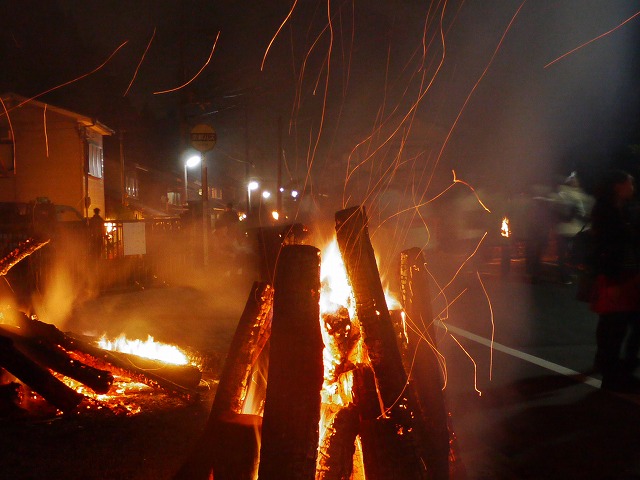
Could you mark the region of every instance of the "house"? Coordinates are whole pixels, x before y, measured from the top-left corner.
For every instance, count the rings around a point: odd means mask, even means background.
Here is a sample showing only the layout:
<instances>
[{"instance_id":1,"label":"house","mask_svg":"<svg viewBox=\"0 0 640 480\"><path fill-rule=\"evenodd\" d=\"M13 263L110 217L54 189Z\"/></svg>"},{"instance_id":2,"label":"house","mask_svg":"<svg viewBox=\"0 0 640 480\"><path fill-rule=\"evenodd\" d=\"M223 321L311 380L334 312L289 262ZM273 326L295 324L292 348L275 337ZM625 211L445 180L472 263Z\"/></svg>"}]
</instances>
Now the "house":
<instances>
[{"instance_id":1,"label":"house","mask_svg":"<svg viewBox=\"0 0 640 480\"><path fill-rule=\"evenodd\" d=\"M105 193L103 163L103 137L114 134L112 130L95 119L36 100L31 100L13 93L5 93L0 96L0 202L33 202L45 199L55 204L73 208L86 217L90 216L95 207L105 210Z\"/></svg>"}]
</instances>

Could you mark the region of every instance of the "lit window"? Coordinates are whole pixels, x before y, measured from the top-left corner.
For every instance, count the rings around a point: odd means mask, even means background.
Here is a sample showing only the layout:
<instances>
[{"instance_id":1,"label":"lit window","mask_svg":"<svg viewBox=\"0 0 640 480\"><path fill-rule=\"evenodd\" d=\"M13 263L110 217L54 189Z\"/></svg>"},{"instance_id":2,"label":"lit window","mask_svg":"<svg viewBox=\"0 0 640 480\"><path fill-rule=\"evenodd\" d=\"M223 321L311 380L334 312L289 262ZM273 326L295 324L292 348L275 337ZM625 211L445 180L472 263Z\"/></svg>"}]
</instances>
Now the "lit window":
<instances>
[{"instance_id":1,"label":"lit window","mask_svg":"<svg viewBox=\"0 0 640 480\"><path fill-rule=\"evenodd\" d=\"M103 178L103 150L100 146L90 143L89 144L89 174L97 178Z\"/></svg>"},{"instance_id":2,"label":"lit window","mask_svg":"<svg viewBox=\"0 0 640 480\"><path fill-rule=\"evenodd\" d=\"M125 181L125 191L127 196L133 198L138 198L138 179L130 176L126 176Z\"/></svg>"}]
</instances>

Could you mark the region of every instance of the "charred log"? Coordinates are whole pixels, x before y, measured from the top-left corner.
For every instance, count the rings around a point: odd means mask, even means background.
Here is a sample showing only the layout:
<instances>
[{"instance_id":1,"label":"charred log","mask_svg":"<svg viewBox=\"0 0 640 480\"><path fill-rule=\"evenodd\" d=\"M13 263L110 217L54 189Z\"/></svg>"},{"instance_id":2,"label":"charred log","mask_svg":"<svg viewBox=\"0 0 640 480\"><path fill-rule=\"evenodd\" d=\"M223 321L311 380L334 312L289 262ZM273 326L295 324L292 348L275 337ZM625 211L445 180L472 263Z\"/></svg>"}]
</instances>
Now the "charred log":
<instances>
[{"instance_id":1,"label":"charred log","mask_svg":"<svg viewBox=\"0 0 640 480\"><path fill-rule=\"evenodd\" d=\"M193 365L180 365L168 364L164 362L118 351L109 351L106 355L102 352L102 357L106 363L121 369L133 376L143 383L154 383L161 388L180 394L193 394L196 390L202 377L202 373L199 368ZM98 347L91 356L95 357L104 350ZM94 347L90 343L86 343L77 352L81 352L84 347Z\"/></svg>"},{"instance_id":2,"label":"charred log","mask_svg":"<svg viewBox=\"0 0 640 480\"><path fill-rule=\"evenodd\" d=\"M259 450L262 420L261 416L242 414L244 415L230 414L218 419L214 428L213 445L209 451L214 452L213 461L213 469L215 480L250 480L255 479L258 471L259 457ZM192 480L193 476L188 478Z\"/></svg>"},{"instance_id":3,"label":"charred log","mask_svg":"<svg viewBox=\"0 0 640 480\"><path fill-rule=\"evenodd\" d=\"M320 263L319 250L311 246L299 245L289 245L282 248L275 276L274 308L270 344L270 355L260 457L259 476L261 480L311 479L315 477L317 450L319 440L320 392L323 381L323 345L319 321Z\"/></svg>"},{"instance_id":4,"label":"charred log","mask_svg":"<svg viewBox=\"0 0 640 480\"><path fill-rule=\"evenodd\" d=\"M242 479L253 479L257 470L258 454L256 433L261 426L261 417L252 415L241 415L248 390L252 368L260 356L269 337L270 331L273 301L273 288L267 283L254 282L230 346L218 386L207 425L174 479L195 480L207 480L213 467L217 479L221 478ZM254 465L255 469L245 471L233 466L234 462L225 463L225 456L239 452L242 459L239 465ZM246 425L248 421L251 426L248 431ZM255 444L255 448L250 447Z\"/></svg>"},{"instance_id":5,"label":"charred log","mask_svg":"<svg viewBox=\"0 0 640 480\"><path fill-rule=\"evenodd\" d=\"M255 282L252 289L237 327L222 371L211 412L212 418L231 412L239 414L243 412L243 405L247 395L252 368L255 364L269 338L271 322L273 299L273 289L269 284Z\"/></svg>"},{"instance_id":6,"label":"charred log","mask_svg":"<svg viewBox=\"0 0 640 480\"><path fill-rule=\"evenodd\" d=\"M425 469L421 464L416 465L416 461L420 462L415 453L416 448L410 431L390 418L377 418L377 419L362 421L359 427L366 480L389 480L393 479L402 480L408 479L412 480L426 478Z\"/></svg>"},{"instance_id":7,"label":"charred log","mask_svg":"<svg viewBox=\"0 0 640 480\"><path fill-rule=\"evenodd\" d=\"M21 385L16 382L5 383L0 385L0 418L13 416L23 411L20 407L21 399Z\"/></svg>"},{"instance_id":8,"label":"charred log","mask_svg":"<svg viewBox=\"0 0 640 480\"><path fill-rule=\"evenodd\" d=\"M6 325L0 327L0 334L9 338L13 341L15 347L27 356L41 365L61 374L74 379L90 388L97 393L108 393L115 377L108 371L98 369L71 358L66 351L56 344L48 342L41 338L37 339L31 339L21 336L18 329L12 329Z\"/></svg>"},{"instance_id":9,"label":"charred log","mask_svg":"<svg viewBox=\"0 0 640 480\"><path fill-rule=\"evenodd\" d=\"M361 439L362 453L365 475L368 480L383 480L391 478L404 479L422 478L420 468L416 473L415 456L415 448L413 444L413 439L408 430L383 415L377 389L375 376L371 368L367 365L360 365L354 372L353 391L354 403L360 415L360 422L358 430Z\"/></svg>"},{"instance_id":10,"label":"charred log","mask_svg":"<svg viewBox=\"0 0 640 480\"><path fill-rule=\"evenodd\" d=\"M250 236L254 238L254 244L253 248L257 255L260 280L271 283L273 280L280 251L284 245L291 245L303 243L308 235L308 230L303 224L292 224L284 226L261 227L255 229L250 232Z\"/></svg>"},{"instance_id":11,"label":"charred log","mask_svg":"<svg viewBox=\"0 0 640 480\"><path fill-rule=\"evenodd\" d=\"M210 420L207 425L208 434L202 436L192 451L188 460L173 477L174 480L209 480L213 468L215 480L252 480L256 478L258 469L259 449L259 443L262 420L261 416L243 414L227 413Z\"/></svg>"},{"instance_id":12,"label":"charred log","mask_svg":"<svg viewBox=\"0 0 640 480\"><path fill-rule=\"evenodd\" d=\"M449 457L450 443L447 414L443 391L444 384L437 355L437 347L433 324L433 315L426 262L420 249L416 248L401 252L400 272L403 307L405 311L407 324L403 330L406 334L407 359L411 359L409 372L410 380L417 390L419 411L426 429L424 448L432 479L449 479Z\"/></svg>"},{"instance_id":13,"label":"charred log","mask_svg":"<svg viewBox=\"0 0 640 480\"><path fill-rule=\"evenodd\" d=\"M171 392L184 395L191 395L195 393L193 382L194 375L200 375L193 371L198 369L192 366L170 365L163 362L155 361L133 355L102 349L80 338L66 334L58 329L53 325L29 318L25 315L19 315L18 324L25 336L32 338L59 345L66 350L88 355L99 361L104 362L124 371L137 380L153 386L157 386ZM189 385L177 383L183 381Z\"/></svg>"},{"instance_id":14,"label":"charred log","mask_svg":"<svg viewBox=\"0 0 640 480\"><path fill-rule=\"evenodd\" d=\"M367 471L367 478L398 478L415 479L428 478L425 456L421 450L426 436L426 430L415 415L418 406L415 392L410 388L387 305L368 231L367 219L364 207L355 207L336 212L336 227L337 241L354 294L358 319L362 328L363 337L375 376L376 384L384 411L383 418L363 424L362 436L365 465L373 460L371 452L378 457L377 437L383 437L387 449L394 452L392 459L395 464L393 471L403 473L396 477L387 477L386 464L378 466L375 477ZM368 448L369 454L365 450L366 438L369 434L373 436Z\"/></svg>"},{"instance_id":15,"label":"charred log","mask_svg":"<svg viewBox=\"0 0 640 480\"><path fill-rule=\"evenodd\" d=\"M11 339L5 336L0 335L0 367L4 368L15 377L41 396L48 402L63 412L71 412L75 410L82 400L84 396L76 392L57 379L47 370L16 349Z\"/></svg>"},{"instance_id":16,"label":"charred log","mask_svg":"<svg viewBox=\"0 0 640 480\"><path fill-rule=\"evenodd\" d=\"M395 335L379 274L372 245L369 239L366 214L362 206L336 212L336 229L338 245L343 258L346 270L352 286L356 303L356 312L362 327L364 340L376 378L384 406L388 408L394 405L404 390L407 382L400 353L397 346Z\"/></svg>"},{"instance_id":17,"label":"charred log","mask_svg":"<svg viewBox=\"0 0 640 480\"><path fill-rule=\"evenodd\" d=\"M21 243L13 250L8 254L0 259L0 276L4 276L7 275L10 269L22 260L49 243L50 239L44 240L38 240L30 238Z\"/></svg>"},{"instance_id":18,"label":"charred log","mask_svg":"<svg viewBox=\"0 0 640 480\"><path fill-rule=\"evenodd\" d=\"M318 460L316 475L316 480L350 480L353 471L355 444L360 425L359 410L352 404L342 408L333 416L319 445Z\"/></svg>"},{"instance_id":19,"label":"charred log","mask_svg":"<svg viewBox=\"0 0 640 480\"><path fill-rule=\"evenodd\" d=\"M353 387L353 400L359 411L360 417L363 421L376 419L382 415L382 411L374 374L370 366L366 365L360 365L354 370Z\"/></svg>"}]
</instances>

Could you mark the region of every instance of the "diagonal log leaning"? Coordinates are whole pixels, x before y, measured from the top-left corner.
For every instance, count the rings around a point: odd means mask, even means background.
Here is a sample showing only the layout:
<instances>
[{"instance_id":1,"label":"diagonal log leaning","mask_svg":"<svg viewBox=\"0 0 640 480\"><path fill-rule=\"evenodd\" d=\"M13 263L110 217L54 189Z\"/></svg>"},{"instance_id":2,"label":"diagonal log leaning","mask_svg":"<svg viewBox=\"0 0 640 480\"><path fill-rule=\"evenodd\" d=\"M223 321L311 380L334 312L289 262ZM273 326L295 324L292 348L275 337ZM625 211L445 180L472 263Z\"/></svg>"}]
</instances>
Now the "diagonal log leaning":
<instances>
[{"instance_id":1,"label":"diagonal log leaning","mask_svg":"<svg viewBox=\"0 0 640 480\"><path fill-rule=\"evenodd\" d=\"M177 480L208 480L213 469L216 479L223 480L248 480L254 478L257 471L258 446L257 439L261 424L261 418L256 415L242 414L253 369L269 338L271 325L274 289L266 282L254 282L230 346L223 368L209 417L203 433L194 444L189 455L173 478Z\"/></svg>"},{"instance_id":2,"label":"diagonal log leaning","mask_svg":"<svg viewBox=\"0 0 640 480\"><path fill-rule=\"evenodd\" d=\"M338 244L353 291L356 303L356 313L362 326L364 340L375 376L378 391L385 409L383 422L387 425L372 425L373 431L389 432L389 425L396 431L394 444L389 446L397 452L388 459L397 464L392 467L398 478L415 479L439 479L435 466L429 464L429 456L425 448L429 431L420 415L418 396L405 371L395 332L385 298L372 246L369 237L366 213L364 207L358 206L336 212L336 234ZM363 450L366 468L367 455ZM367 478L374 478L368 471ZM383 468L390 468L385 462ZM384 478L382 471L378 478Z\"/></svg>"}]
</instances>

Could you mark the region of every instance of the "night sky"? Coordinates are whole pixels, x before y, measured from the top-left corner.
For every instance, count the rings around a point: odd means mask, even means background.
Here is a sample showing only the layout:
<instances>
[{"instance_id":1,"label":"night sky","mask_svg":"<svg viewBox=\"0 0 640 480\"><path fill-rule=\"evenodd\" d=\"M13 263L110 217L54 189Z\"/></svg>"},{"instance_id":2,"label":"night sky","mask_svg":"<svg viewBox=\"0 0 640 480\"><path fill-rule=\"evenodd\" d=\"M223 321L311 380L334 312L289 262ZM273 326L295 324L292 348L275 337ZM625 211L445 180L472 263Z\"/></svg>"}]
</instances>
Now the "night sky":
<instances>
[{"instance_id":1,"label":"night sky","mask_svg":"<svg viewBox=\"0 0 640 480\"><path fill-rule=\"evenodd\" d=\"M181 112L189 125L209 121L218 131L219 142L210 158L213 174L243 175L247 132L252 175L274 184L279 118L283 120L284 184L306 189L317 203L335 208L360 202L384 216L422 202L451 181L451 171L480 187L518 192L535 182L551 181L577 168L585 177L627 153L629 144L638 142L640 16L546 68L547 63L613 29L640 11L637 3L624 0L451 1L446 3L408 0L326 1L300 0L269 50L263 70L260 66L268 46L294 2L234 1L99 1L29 0L2 2L0 9L0 56L3 60L0 87L26 96L37 95L97 68L122 42L128 42L99 72L39 97L43 101L98 117L113 128L125 128L131 137L146 134L156 148L155 166L180 172L182 164L178 131ZM206 60L219 32L219 40L210 63L193 83L178 92L154 96L154 92L177 87L197 73ZM155 35L128 94L123 96L155 31Z\"/></svg>"}]
</instances>

